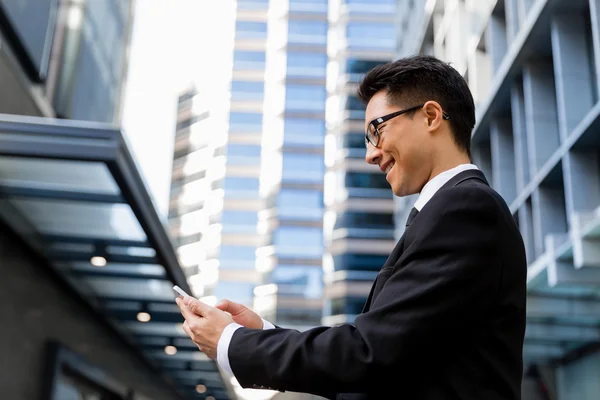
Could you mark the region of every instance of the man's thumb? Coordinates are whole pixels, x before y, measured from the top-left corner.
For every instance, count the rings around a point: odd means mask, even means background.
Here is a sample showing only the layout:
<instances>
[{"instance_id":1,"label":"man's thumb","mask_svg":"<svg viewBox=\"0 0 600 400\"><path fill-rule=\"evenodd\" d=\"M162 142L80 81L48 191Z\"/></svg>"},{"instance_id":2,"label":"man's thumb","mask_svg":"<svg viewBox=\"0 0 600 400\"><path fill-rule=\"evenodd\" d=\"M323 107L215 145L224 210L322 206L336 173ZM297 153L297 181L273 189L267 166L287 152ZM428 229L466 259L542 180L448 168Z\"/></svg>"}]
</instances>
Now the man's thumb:
<instances>
[{"instance_id":1,"label":"man's thumb","mask_svg":"<svg viewBox=\"0 0 600 400\"><path fill-rule=\"evenodd\" d=\"M232 315L235 315L245 310L247 308L241 304L235 303L229 300L224 299L226 300L221 300L215 307Z\"/></svg>"}]
</instances>

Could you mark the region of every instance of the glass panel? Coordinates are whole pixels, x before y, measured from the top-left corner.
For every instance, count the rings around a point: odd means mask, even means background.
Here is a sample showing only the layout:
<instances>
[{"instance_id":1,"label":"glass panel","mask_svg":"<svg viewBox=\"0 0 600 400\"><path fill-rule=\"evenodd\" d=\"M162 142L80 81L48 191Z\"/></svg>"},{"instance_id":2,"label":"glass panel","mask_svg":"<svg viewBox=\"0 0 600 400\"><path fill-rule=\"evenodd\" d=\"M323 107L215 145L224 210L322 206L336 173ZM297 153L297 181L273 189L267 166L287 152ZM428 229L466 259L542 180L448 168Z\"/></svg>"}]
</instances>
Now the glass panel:
<instances>
[{"instance_id":1,"label":"glass panel","mask_svg":"<svg viewBox=\"0 0 600 400\"><path fill-rule=\"evenodd\" d=\"M16 208L37 227L41 233L46 234L85 237L91 237L101 239L117 239L143 241L147 239L145 234L129 205L125 204L109 204L87 203L68 201L25 199L21 199L12 201Z\"/></svg>"},{"instance_id":2,"label":"glass panel","mask_svg":"<svg viewBox=\"0 0 600 400\"><path fill-rule=\"evenodd\" d=\"M308 257L320 257L322 254L323 242L322 229L311 227L298 227L284 226L277 229L274 234L273 242L276 247L277 254L281 256L305 258Z\"/></svg>"},{"instance_id":3,"label":"glass panel","mask_svg":"<svg viewBox=\"0 0 600 400\"><path fill-rule=\"evenodd\" d=\"M326 44L327 38L328 23L325 21L312 21L290 20L288 26L288 42L294 44L294 43L303 44Z\"/></svg>"},{"instance_id":4,"label":"glass panel","mask_svg":"<svg viewBox=\"0 0 600 400\"><path fill-rule=\"evenodd\" d=\"M352 228L377 229L394 229L394 221L393 214L389 214L358 212L347 211L347 212L342 213L337 217L334 229L343 228Z\"/></svg>"},{"instance_id":5,"label":"glass panel","mask_svg":"<svg viewBox=\"0 0 600 400\"><path fill-rule=\"evenodd\" d=\"M347 26L347 34L348 46L352 49L359 49L366 50L370 49L383 50L395 50L396 46L396 30L394 24L374 23L350 22Z\"/></svg>"},{"instance_id":6,"label":"glass panel","mask_svg":"<svg viewBox=\"0 0 600 400\"><path fill-rule=\"evenodd\" d=\"M237 38L252 39L261 39L266 38L267 32L267 22L261 22L241 21L237 20L236 23L236 34L235 34Z\"/></svg>"},{"instance_id":7,"label":"glass panel","mask_svg":"<svg viewBox=\"0 0 600 400\"><path fill-rule=\"evenodd\" d=\"M231 88L231 96L232 100L261 100L264 95L264 82L237 81L233 81Z\"/></svg>"},{"instance_id":8,"label":"glass panel","mask_svg":"<svg viewBox=\"0 0 600 400\"><path fill-rule=\"evenodd\" d=\"M293 111L318 111L323 112L325 109L325 104L327 95L325 87L312 85L286 85L286 110Z\"/></svg>"},{"instance_id":9,"label":"glass panel","mask_svg":"<svg viewBox=\"0 0 600 400\"><path fill-rule=\"evenodd\" d=\"M238 0L237 5L238 9L247 10L260 10L264 9L264 10L268 9L268 6L269 0Z\"/></svg>"},{"instance_id":10,"label":"glass panel","mask_svg":"<svg viewBox=\"0 0 600 400\"><path fill-rule=\"evenodd\" d=\"M224 210L221 216L221 223L223 227L223 233L250 233L248 234L256 233L258 220L258 216L257 212L249 211L244 211Z\"/></svg>"},{"instance_id":11,"label":"glass panel","mask_svg":"<svg viewBox=\"0 0 600 400\"><path fill-rule=\"evenodd\" d=\"M334 271L347 270L379 271L386 261L388 256L348 253L346 254L338 255L333 257L334 263Z\"/></svg>"},{"instance_id":12,"label":"glass panel","mask_svg":"<svg viewBox=\"0 0 600 400\"><path fill-rule=\"evenodd\" d=\"M252 246L221 245L219 258L220 262L220 268L227 269L255 269L256 251L256 247Z\"/></svg>"},{"instance_id":13,"label":"glass panel","mask_svg":"<svg viewBox=\"0 0 600 400\"><path fill-rule=\"evenodd\" d=\"M322 155L314 154L304 154L284 153L283 158L283 162L282 181L290 182L317 183L323 182L324 176L324 161Z\"/></svg>"},{"instance_id":14,"label":"glass panel","mask_svg":"<svg viewBox=\"0 0 600 400\"><path fill-rule=\"evenodd\" d=\"M287 76L304 77L319 77L323 78L326 76L327 56L326 54L321 54L306 52L287 52Z\"/></svg>"},{"instance_id":15,"label":"glass panel","mask_svg":"<svg viewBox=\"0 0 600 400\"><path fill-rule=\"evenodd\" d=\"M0 186L24 187L42 189L118 195L120 191L105 163L62 160L38 159L29 159L25 158L0 156Z\"/></svg>"},{"instance_id":16,"label":"glass panel","mask_svg":"<svg viewBox=\"0 0 600 400\"><path fill-rule=\"evenodd\" d=\"M389 189L390 186L386 179L386 175L382 173L368 173L350 172L346 172L344 183L347 188L370 188Z\"/></svg>"},{"instance_id":17,"label":"glass panel","mask_svg":"<svg viewBox=\"0 0 600 400\"><path fill-rule=\"evenodd\" d=\"M166 276L165 268L161 265L155 264L128 264L116 263L112 262L101 268L101 272L114 275L121 274L125 275L138 274L145 277L154 277L158 278ZM71 262L73 263L56 264L60 269L64 269L66 271L64 272L73 271L85 273L86 272L98 273L100 271L97 267L93 266L88 262Z\"/></svg>"},{"instance_id":18,"label":"glass panel","mask_svg":"<svg viewBox=\"0 0 600 400\"><path fill-rule=\"evenodd\" d=\"M310 119L286 118L284 121L284 145L295 145L320 147L324 145L325 127L325 121L318 119ZM363 140L363 148L364 146L364 138Z\"/></svg>"},{"instance_id":19,"label":"glass panel","mask_svg":"<svg viewBox=\"0 0 600 400\"><path fill-rule=\"evenodd\" d=\"M237 132L260 132L262 129L262 113L235 112L231 112L229 120L230 132L236 133Z\"/></svg>"},{"instance_id":20,"label":"glass panel","mask_svg":"<svg viewBox=\"0 0 600 400\"><path fill-rule=\"evenodd\" d=\"M259 196L259 178L227 177L224 183L225 196L229 198L249 198L247 199L256 198Z\"/></svg>"},{"instance_id":21,"label":"glass panel","mask_svg":"<svg viewBox=\"0 0 600 400\"><path fill-rule=\"evenodd\" d=\"M301 295L307 298L320 298L322 295L322 269L314 266L300 265L278 265L271 275L271 282L278 284L278 292L285 295Z\"/></svg>"},{"instance_id":22,"label":"glass panel","mask_svg":"<svg viewBox=\"0 0 600 400\"><path fill-rule=\"evenodd\" d=\"M253 301L253 292L255 285L251 283L239 282L220 281L217 285L215 289L214 294L217 298L219 300L226 298L232 301L248 305L251 305Z\"/></svg>"},{"instance_id":23,"label":"glass panel","mask_svg":"<svg viewBox=\"0 0 600 400\"><path fill-rule=\"evenodd\" d=\"M239 70L260 70L265 68L266 56L265 52L236 50L234 53L234 69Z\"/></svg>"}]
</instances>

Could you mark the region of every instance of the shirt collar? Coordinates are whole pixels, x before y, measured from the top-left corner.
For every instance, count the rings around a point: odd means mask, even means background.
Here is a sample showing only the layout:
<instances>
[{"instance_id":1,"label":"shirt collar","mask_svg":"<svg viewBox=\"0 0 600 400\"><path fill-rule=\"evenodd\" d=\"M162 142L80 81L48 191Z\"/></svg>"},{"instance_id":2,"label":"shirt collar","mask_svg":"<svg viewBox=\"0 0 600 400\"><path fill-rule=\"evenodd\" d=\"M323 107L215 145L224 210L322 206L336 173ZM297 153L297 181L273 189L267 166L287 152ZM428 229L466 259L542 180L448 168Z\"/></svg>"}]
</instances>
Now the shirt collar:
<instances>
[{"instance_id":1,"label":"shirt collar","mask_svg":"<svg viewBox=\"0 0 600 400\"><path fill-rule=\"evenodd\" d=\"M442 186L455 176L464 171L474 169L479 169L473 164L461 164L453 168L445 171L439 174L426 183L414 205L414 206L419 212Z\"/></svg>"}]
</instances>

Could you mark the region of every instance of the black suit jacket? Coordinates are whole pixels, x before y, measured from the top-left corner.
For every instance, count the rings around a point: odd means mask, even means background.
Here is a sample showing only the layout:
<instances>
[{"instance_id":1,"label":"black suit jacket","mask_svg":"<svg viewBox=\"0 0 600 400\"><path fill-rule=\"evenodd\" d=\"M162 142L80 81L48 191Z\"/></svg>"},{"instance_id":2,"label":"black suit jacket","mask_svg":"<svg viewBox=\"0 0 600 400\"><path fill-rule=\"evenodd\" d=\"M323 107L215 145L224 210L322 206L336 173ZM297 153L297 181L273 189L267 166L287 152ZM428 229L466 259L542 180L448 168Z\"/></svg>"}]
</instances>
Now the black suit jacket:
<instances>
[{"instance_id":1,"label":"black suit jacket","mask_svg":"<svg viewBox=\"0 0 600 400\"><path fill-rule=\"evenodd\" d=\"M319 327L303 332L288 329L256 330L241 328L234 333L229 348L229 358L232 371L243 387L264 387L308 393L339 399L480 400L520 400L522 369L522 351L525 327L526 261L522 237L505 202L487 183L482 173L476 170L468 170L458 174L445 184L429 201L406 230L376 278L363 312L357 316L355 323L332 327Z\"/></svg>"}]
</instances>

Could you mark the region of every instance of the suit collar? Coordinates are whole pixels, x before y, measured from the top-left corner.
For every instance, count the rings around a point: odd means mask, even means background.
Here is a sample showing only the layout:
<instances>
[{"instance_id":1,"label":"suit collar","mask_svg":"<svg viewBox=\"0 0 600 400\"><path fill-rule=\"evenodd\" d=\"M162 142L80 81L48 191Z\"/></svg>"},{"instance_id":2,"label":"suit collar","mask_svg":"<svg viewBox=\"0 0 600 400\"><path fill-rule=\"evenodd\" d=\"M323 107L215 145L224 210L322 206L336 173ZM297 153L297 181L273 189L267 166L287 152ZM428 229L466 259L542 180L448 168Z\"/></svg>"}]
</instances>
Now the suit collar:
<instances>
[{"instance_id":1,"label":"suit collar","mask_svg":"<svg viewBox=\"0 0 600 400\"><path fill-rule=\"evenodd\" d=\"M447 170L439 174L426 183L414 205L414 207L420 212L425 205L437 192L440 189L459 175L467 171L478 171L478 168L472 164L461 164L449 170Z\"/></svg>"}]
</instances>

